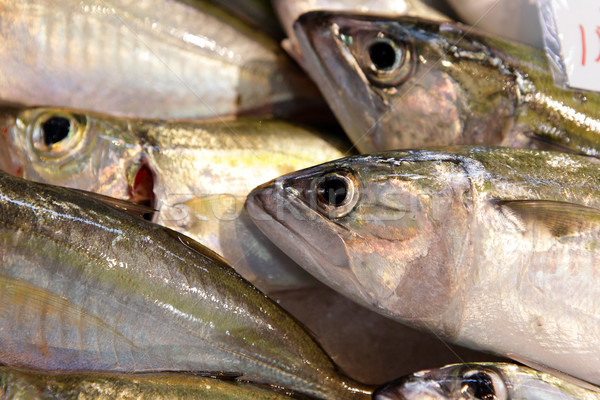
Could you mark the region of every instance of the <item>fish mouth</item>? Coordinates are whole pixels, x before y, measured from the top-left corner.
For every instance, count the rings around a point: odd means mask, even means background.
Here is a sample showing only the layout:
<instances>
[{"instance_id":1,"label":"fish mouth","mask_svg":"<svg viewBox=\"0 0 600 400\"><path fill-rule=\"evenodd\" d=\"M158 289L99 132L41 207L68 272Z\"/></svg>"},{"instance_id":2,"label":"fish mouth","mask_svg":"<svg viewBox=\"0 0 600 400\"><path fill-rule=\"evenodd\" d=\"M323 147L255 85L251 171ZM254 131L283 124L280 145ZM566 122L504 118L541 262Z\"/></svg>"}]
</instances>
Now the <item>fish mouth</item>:
<instances>
[{"instance_id":1,"label":"fish mouth","mask_svg":"<svg viewBox=\"0 0 600 400\"><path fill-rule=\"evenodd\" d=\"M295 261L313 275L322 281L332 286L331 282L340 282L347 281L351 267L347 247L340 233L340 229L310 207L303 201L293 194L293 189L285 186L283 177L255 188L248 196L245 206L251 218L263 233Z\"/></svg>"},{"instance_id":2,"label":"fish mouth","mask_svg":"<svg viewBox=\"0 0 600 400\"><path fill-rule=\"evenodd\" d=\"M377 122L373 115L374 110L379 109L381 101L372 91L370 83L350 51L339 39L339 25L349 17L324 11L314 11L302 14L294 24L294 30L297 42L301 52L306 71L317 84L321 92L340 121L346 132L351 138L361 152L372 152L377 149L371 141L372 130L376 128Z\"/></svg>"}]
</instances>

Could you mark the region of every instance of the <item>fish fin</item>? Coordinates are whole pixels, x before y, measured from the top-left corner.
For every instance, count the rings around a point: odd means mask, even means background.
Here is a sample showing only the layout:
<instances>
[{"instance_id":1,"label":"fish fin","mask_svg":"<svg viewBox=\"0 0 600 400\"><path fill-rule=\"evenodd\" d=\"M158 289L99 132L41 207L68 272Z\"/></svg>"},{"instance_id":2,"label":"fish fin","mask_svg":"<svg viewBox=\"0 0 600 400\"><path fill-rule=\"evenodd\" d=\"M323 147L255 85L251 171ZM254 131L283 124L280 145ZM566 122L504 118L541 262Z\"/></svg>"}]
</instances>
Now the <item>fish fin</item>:
<instances>
[{"instance_id":1,"label":"fish fin","mask_svg":"<svg viewBox=\"0 0 600 400\"><path fill-rule=\"evenodd\" d=\"M131 348L136 348L135 344L99 317L91 314L86 310L64 297L45 289L24 280L9 276L0 274L0 301L4 309L13 309L17 306L23 318L32 318L37 313L43 313L46 317L53 316L60 320L63 324L81 328L90 327L95 327L101 331L105 331Z\"/></svg>"},{"instance_id":2,"label":"fish fin","mask_svg":"<svg viewBox=\"0 0 600 400\"><path fill-rule=\"evenodd\" d=\"M525 222L540 222L548 229L553 236L560 237L600 229L600 210L595 208L585 206L573 203L547 200L503 200L495 202L500 206L508 208Z\"/></svg>"},{"instance_id":3,"label":"fish fin","mask_svg":"<svg viewBox=\"0 0 600 400\"><path fill-rule=\"evenodd\" d=\"M595 392L600 394L600 387L588 382L575 377L571 375L547 366L543 364L539 364L535 362L524 359L517 355L509 354L506 356L526 366L535 370L549 374L555 376L568 382L573 384Z\"/></svg>"},{"instance_id":4,"label":"fish fin","mask_svg":"<svg viewBox=\"0 0 600 400\"><path fill-rule=\"evenodd\" d=\"M158 211L151 207L135 203L125 200L119 199L104 195L79 189L71 188L65 188L66 190L73 191L81 195L82 194L89 197L94 198L115 208L121 211L123 211L135 217L146 219L151 219L152 215Z\"/></svg>"},{"instance_id":5,"label":"fish fin","mask_svg":"<svg viewBox=\"0 0 600 400\"><path fill-rule=\"evenodd\" d=\"M201 220L230 219L236 216L241 210L243 208L244 200L228 194L209 194L195 197L182 203L191 209L196 217Z\"/></svg>"}]
</instances>

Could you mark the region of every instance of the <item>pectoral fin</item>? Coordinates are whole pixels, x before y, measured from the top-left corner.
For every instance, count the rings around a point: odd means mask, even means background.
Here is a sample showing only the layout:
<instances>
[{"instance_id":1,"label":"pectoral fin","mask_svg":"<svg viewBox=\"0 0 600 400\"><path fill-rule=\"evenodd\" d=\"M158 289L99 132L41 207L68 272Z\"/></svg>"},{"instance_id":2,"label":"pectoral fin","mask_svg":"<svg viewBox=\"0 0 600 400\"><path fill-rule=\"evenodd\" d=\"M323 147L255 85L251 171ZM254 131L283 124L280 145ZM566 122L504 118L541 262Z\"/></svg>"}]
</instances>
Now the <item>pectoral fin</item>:
<instances>
[{"instance_id":1,"label":"pectoral fin","mask_svg":"<svg viewBox=\"0 0 600 400\"><path fill-rule=\"evenodd\" d=\"M553 236L558 237L578 234L596 230L600 230L600 209L593 208L573 203L547 200L502 200L497 202L500 207L507 208L513 213L517 215L524 223L539 223L546 227Z\"/></svg>"},{"instance_id":2,"label":"pectoral fin","mask_svg":"<svg viewBox=\"0 0 600 400\"><path fill-rule=\"evenodd\" d=\"M98 336L106 335L114 338L128 348L132 349L136 347L133 342L128 339L102 319L96 316L64 297L24 280L9 276L0 274L0 301L3 305L0 311L0 317L7 324L22 326L30 325L36 329L43 329L42 319L49 321L59 321L65 329L76 328L80 331L89 330L94 330ZM46 332L39 332L41 338L46 338ZM53 326L48 326L48 331L52 331Z\"/></svg>"}]
</instances>

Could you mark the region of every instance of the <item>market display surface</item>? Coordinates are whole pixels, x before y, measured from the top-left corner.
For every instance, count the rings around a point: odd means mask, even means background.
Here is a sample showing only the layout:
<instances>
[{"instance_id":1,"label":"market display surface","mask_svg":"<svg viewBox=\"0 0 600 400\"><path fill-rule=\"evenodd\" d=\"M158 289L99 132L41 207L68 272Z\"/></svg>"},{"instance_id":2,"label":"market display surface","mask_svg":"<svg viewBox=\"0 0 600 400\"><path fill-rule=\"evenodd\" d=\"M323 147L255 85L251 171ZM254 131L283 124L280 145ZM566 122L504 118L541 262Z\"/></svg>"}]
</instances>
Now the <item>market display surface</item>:
<instances>
[{"instance_id":1,"label":"market display surface","mask_svg":"<svg viewBox=\"0 0 600 400\"><path fill-rule=\"evenodd\" d=\"M350 399L403 400L600 399L600 291L597 280L600 261L600 94L571 87L573 58L586 64L587 17L574 26L585 47L565 47L564 19L597 11L584 0L567 5L550 0L443 1L393 0L140 0L0 0L0 399Z\"/></svg>"}]
</instances>

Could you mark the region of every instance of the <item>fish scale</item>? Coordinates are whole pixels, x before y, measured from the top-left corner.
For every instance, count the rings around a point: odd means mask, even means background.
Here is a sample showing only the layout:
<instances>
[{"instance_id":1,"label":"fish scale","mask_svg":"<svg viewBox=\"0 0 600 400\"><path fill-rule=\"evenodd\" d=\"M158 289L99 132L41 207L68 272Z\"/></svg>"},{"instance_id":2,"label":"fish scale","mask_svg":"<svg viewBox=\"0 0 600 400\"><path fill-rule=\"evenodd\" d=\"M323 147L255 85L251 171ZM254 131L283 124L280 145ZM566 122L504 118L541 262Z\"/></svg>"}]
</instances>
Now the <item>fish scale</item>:
<instances>
[{"instance_id":1,"label":"fish scale","mask_svg":"<svg viewBox=\"0 0 600 400\"><path fill-rule=\"evenodd\" d=\"M212 118L216 116L256 112L287 115L320 105L318 93L307 78L287 59L274 42L215 7L200 1L193 7L184 3L162 0L103 2L69 0L58 3L48 0L27 1L1 0L0 16L4 22L0 27L0 50L4 57L0 67L0 80L11 83L0 88L0 98L8 102L38 105L67 106L125 116L147 118ZM135 97L145 101L131 101Z\"/></svg>"},{"instance_id":2,"label":"fish scale","mask_svg":"<svg viewBox=\"0 0 600 400\"><path fill-rule=\"evenodd\" d=\"M81 192L29 182L0 173L0 284L9 290L2 290L3 310L12 310L0 315L0 363L17 367L57 371L93 371L136 372L168 370L177 371L229 371L243 374L245 379L278 385L326 399L349 398L368 398L370 389L345 377L313 339L296 320L241 277L222 259L210 250L172 231L127 214Z\"/></svg>"},{"instance_id":3,"label":"fish scale","mask_svg":"<svg viewBox=\"0 0 600 400\"><path fill-rule=\"evenodd\" d=\"M455 147L442 150L420 150L379 153L342 159L280 177L253 190L245 203L249 214L262 231L293 259L320 280L357 302L393 319L424 330L458 344L512 358L529 365L549 367L595 384L600 383L597 349L600 345L600 296L597 279L600 275L600 193L596 187L600 175L596 158L540 150L474 147ZM340 191L334 202L321 193L334 189Z\"/></svg>"}]
</instances>

